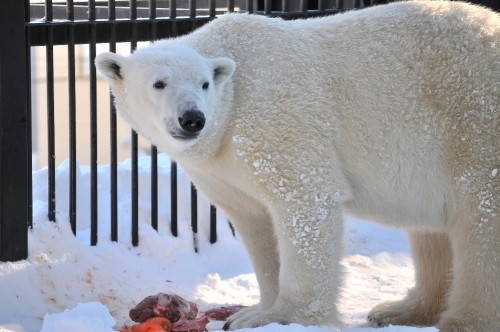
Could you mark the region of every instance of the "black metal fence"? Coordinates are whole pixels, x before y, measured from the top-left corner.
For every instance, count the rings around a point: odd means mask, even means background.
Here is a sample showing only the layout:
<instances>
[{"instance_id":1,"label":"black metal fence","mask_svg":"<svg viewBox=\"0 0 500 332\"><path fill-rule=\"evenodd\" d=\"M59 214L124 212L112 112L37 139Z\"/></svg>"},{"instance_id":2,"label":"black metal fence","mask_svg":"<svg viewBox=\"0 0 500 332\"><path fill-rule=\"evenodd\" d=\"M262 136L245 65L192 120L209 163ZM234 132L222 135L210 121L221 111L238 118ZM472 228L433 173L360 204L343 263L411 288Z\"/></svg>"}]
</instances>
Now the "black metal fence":
<instances>
[{"instance_id":1,"label":"black metal fence","mask_svg":"<svg viewBox=\"0 0 500 332\"><path fill-rule=\"evenodd\" d=\"M225 12L241 11L283 17L287 19L334 14L344 9L355 8L371 5L375 1L349 0L292 0L288 1L246 0L157 0L103 1L1 0L0 5L0 35L2 43L0 52L0 261L19 260L27 257L27 230L32 224L32 111L31 78L32 51L33 47L42 47L46 59L44 80L46 105L48 208L47 213L49 220L56 220L56 138L55 99L58 93L54 87L54 48L59 45L65 45L67 57L67 106L69 121L68 127L70 184L69 193L69 217L72 229L76 233L77 217L76 181L77 173L77 95L81 92L75 88L77 62L74 49L81 44L88 46L88 112L90 119L90 225L91 231L90 244L95 245L98 240L98 205L99 197L97 177L98 149L106 149L109 153L111 198L110 202L111 240L118 241L117 182L117 121L116 112L112 104L103 109L98 109L97 78L93 62L98 44L106 44L109 51L116 51L117 44L125 42L131 51L137 47L137 43L181 35L189 32ZM130 154L132 165L131 189L132 193L132 244L138 245L138 136L132 130ZM151 168L151 226L158 229L158 177L158 152L154 146L150 147ZM171 166L171 206L170 227L172 235L177 236L177 169L174 162ZM100 145L98 139L98 118L105 111L109 118L109 147ZM197 214L196 189L191 186L191 215L193 232L197 233ZM210 242L216 242L216 211L212 205L209 210L210 218Z\"/></svg>"}]
</instances>

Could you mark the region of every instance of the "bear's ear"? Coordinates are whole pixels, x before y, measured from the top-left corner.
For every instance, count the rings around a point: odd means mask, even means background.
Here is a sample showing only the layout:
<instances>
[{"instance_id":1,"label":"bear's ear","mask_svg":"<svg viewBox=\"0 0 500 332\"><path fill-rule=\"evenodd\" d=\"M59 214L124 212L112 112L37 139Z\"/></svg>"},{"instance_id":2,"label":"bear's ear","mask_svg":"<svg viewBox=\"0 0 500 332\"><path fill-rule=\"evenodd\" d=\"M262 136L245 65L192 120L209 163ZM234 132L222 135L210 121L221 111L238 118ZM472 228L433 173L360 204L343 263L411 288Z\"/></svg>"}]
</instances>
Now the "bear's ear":
<instances>
[{"instance_id":1,"label":"bear's ear","mask_svg":"<svg viewBox=\"0 0 500 332\"><path fill-rule=\"evenodd\" d=\"M236 65L234 61L228 58L218 58L212 60L214 80L215 84L218 85L224 83L229 79L230 79L234 72L236 67Z\"/></svg>"},{"instance_id":2,"label":"bear's ear","mask_svg":"<svg viewBox=\"0 0 500 332\"><path fill-rule=\"evenodd\" d=\"M98 71L100 73L111 83L121 81L123 78L123 64L126 60L126 58L122 56L110 52L106 52L98 55L95 59L95 64Z\"/></svg>"}]
</instances>

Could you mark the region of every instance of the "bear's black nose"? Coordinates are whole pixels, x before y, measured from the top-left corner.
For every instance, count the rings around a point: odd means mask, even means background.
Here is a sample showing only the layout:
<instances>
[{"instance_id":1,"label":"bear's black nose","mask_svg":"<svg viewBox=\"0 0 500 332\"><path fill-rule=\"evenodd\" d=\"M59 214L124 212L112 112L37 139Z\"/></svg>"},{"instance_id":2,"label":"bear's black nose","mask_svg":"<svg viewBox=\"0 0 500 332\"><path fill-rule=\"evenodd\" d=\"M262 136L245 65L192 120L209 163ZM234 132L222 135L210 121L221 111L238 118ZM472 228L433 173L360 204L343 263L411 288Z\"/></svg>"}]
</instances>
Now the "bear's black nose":
<instances>
[{"instance_id":1,"label":"bear's black nose","mask_svg":"<svg viewBox=\"0 0 500 332\"><path fill-rule=\"evenodd\" d=\"M203 113L197 110L187 110L178 120L180 125L183 130L189 133L196 133L200 131L204 128L205 122L205 118Z\"/></svg>"}]
</instances>

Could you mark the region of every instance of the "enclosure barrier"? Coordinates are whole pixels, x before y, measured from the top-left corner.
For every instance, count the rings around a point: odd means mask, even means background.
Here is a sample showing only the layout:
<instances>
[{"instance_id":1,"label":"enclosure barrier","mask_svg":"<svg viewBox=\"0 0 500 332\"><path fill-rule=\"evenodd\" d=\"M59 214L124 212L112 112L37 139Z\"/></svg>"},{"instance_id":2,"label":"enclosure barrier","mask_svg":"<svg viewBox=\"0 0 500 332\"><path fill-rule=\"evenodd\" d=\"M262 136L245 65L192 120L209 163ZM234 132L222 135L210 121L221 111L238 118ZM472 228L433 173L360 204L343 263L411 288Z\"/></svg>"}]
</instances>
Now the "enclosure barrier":
<instances>
[{"instance_id":1,"label":"enclosure barrier","mask_svg":"<svg viewBox=\"0 0 500 332\"><path fill-rule=\"evenodd\" d=\"M292 0L288 1L252 0L177 0L84 1L30 0L1 0L0 5L0 35L3 46L0 51L0 261L13 261L26 258L28 251L27 233L32 224L32 143L32 110L31 80L32 48L38 46L45 47L45 68L47 135L47 165L48 199L47 216L51 221L56 221L56 131L54 107L57 94L54 87L54 46L65 45L67 49L67 77L70 187L69 192L69 218L73 232L76 233L77 219L76 181L77 173L77 101L75 47L81 44L88 45L88 78L90 126L90 245L98 243L98 203L99 197L97 175L99 142L97 117L104 112L109 112L109 134L110 186L111 240L118 241L117 186L117 142L116 111L112 103L105 109L97 109L96 74L93 62L98 44L105 43L110 51L116 52L117 43L128 42L132 52L139 42L177 36L188 33L225 12L240 11L292 19L334 14L344 9L355 8L371 5L375 1L349 0ZM138 136L132 130L130 156L132 163L131 189L132 193L132 244L138 246ZM158 151L153 145L150 150L151 166L151 226L158 229L158 177ZM177 236L177 165L171 164L171 202L170 229L173 236ZM191 186L191 223L193 234L198 233L196 187ZM210 243L216 242L216 210L212 205L209 210L210 218Z\"/></svg>"}]
</instances>

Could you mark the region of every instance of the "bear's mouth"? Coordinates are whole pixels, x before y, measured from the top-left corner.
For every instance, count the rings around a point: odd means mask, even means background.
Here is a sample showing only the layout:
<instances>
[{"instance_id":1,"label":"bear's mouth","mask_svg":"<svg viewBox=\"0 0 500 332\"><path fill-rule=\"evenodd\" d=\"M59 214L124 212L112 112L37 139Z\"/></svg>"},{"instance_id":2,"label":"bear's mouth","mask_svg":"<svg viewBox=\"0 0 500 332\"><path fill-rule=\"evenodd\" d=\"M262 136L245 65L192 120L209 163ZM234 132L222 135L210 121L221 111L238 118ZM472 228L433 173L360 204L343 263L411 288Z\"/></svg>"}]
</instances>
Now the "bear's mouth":
<instances>
[{"instance_id":1,"label":"bear's mouth","mask_svg":"<svg viewBox=\"0 0 500 332\"><path fill-rule=\"evenodd\" d=\"M175 130L170 133L173 138L182 141L187 141L198 138L200 133L201 132L188 132L179 130Z\"/></svg>"}]
</instances>

